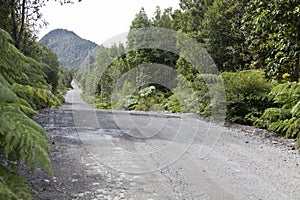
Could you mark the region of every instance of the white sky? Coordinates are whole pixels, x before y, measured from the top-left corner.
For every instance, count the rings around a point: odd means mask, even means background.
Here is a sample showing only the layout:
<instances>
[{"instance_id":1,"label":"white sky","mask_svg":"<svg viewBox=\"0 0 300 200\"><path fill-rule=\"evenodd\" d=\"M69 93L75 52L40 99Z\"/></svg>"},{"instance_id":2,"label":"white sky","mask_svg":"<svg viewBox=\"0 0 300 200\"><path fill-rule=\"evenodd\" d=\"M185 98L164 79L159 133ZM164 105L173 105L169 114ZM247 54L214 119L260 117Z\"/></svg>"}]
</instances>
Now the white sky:
<instances>
[{"instance_id":1,"label":"white sky","mask_svg":"<svg viewBox=\"0 0 300 200\"><path fill-rule=\"evenodd\" d=\"M52 30L59 28L67 29L74 32L83 38L101 44L110 39L129 30L129 27L132 21L141 8L144 7L149 18L152 18L157 5L160 6L162 10L169 7L173 7L175 9L179 8L179 0L105 0L83 0L79 3L75 0L77 2L73 4L67 4L62 6L57 2L53 1L49 1L45 7L41 10L43 17L49 24L47 27L42 28L39 34L39 39Z\"/></svg>"}]
</instances>

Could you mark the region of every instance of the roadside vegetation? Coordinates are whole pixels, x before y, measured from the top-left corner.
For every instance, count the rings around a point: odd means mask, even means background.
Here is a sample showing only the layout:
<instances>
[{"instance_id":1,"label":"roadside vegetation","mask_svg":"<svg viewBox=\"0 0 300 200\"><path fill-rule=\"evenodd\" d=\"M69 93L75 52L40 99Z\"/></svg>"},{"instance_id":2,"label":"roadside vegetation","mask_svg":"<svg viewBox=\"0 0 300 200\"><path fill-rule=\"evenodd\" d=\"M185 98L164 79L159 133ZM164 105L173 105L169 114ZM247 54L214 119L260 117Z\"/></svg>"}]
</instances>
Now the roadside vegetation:
<instances>
[{"instance_id":1,"label":"roadside vegetation","mask_svg":"<svg viewBox=\"0 0 300 200\"><path fill-rule=\"evenodd\" d=\"M41 109L46 108L58 108L64 101L64 96L70 85L72 78L72 71L65 68L60 67L56 55L50 50L36 42L35 33L33 27L39 22L38 11L31 8L38 9L41 5L38 0L34 2L24 1L9 1L1 1L0 14L0 118L0 199L32 199L32 195L36 193L31 188L29 182L18 174L20 166L26 166L28 171L33 172L39 168L52 175L51 163L48 154L50 147L48 135L43 128L33 121L30 117L35 114Z\"/></svg>"},{"instance_id":2,"label":"roadside vegetation","mask_svg":"<svg viewBox=\"0 0 300 200\"><path fill-rule=\"evenodd\" d=\"M77 81L84 92L83 97L97 108L106 109L116 109L152 111L185 112L193 112L208 116L212 115L212 107L219 103L210 97L208 86L209 80L216 80L219 76L200 73L183 56L174 54L160 49L142 49L127 51L145 40L142 34L137 34L135 29L153 27L170 29L186 35L204 46L218 67L226 89L226 120L230 122L256 126L276 133L280 136L297 139L300 146L300 85L299 81L300 31L300 4L298 0L198 0L192 1L180 0L180 10L173 10L169 8L162 11L159 6L152 17L148 17L144 9L140 10L131 24L126 48L121 44L116 44L110 47L101 46L95 58L91 58L91 62L82 67L77 74ZM130 80L141 83L148 83L138 87L131 81L124 81L121 89L117 82L125 75L136 67L153 63L166 65L180 73L175 77L166 77L165 82L176 81L176 87L171 88L158 84L149 84L147 74L140 74L140 77L134 77ZM152 77L165 75L152 73ZM116 97L116 87L119 91Z\"/></svg>"},{"instance_id":3,"label":"roadside vegetation","mask_svg":"<svg viewBox=\"0 0 300 200\"><path fill-rule=\"evenodd\" d=\"M299 81L300 31L300 4L298 0L180 0L180 10L164 9L157 8L152 18L148 17L144 9L141 9L132 22L126 46L119 44L108 47L101 46L96 56L76 73L76 79L84 93L84 97L97 108L154 111L183 112L192 112L207 116L212 115L212 108L219 102L210 98L208 82L220 80L218 75L200 73L182 56L159 49L141 49L128 51L142 42L143 35L134 33L134 29L152 27L171 29L186 35L204 46L216 64L225 85L227 105L226 120L231 122L252 125L270 130L282 136L298 139L300 147L300 85ZM59 107L64 100L64 95L68 88L73 77L73 72L61 67L54 53L36 42L36 30L45 23L41 18L40 9L46 1L42 0L33 1L19 0L0 0L0 160L0 199L31 199L34 193L27 180L18 175L18 167L25 165L31 173L40 168L52 174L51 164L48 154L50 148L49 139L44 129L29 118L42 108ZM127 81L117 88L118 80L129 71L139 66L153 63L166 65L180 73L175 77L169 77L165 74L151 74L152 77L162 77L176 87L172 88L156 83L148 83L149 76L142 74L131 82ZM135 80L146 84L134 85ZM59 0L63 4L71 1ZM116 96L115 87L119 90Z\"/></svg>"}]
</instances>

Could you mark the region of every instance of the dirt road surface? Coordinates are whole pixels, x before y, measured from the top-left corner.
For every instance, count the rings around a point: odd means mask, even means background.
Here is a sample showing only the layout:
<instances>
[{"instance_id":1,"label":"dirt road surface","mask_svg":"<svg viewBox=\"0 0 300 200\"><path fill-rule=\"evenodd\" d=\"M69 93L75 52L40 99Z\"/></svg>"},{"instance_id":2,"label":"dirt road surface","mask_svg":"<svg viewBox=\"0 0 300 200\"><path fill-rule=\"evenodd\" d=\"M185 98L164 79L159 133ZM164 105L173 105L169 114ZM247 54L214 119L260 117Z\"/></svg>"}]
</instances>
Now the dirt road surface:
<instances>
[{"instance_id":1,"label":"dirt road surface","mask_svg":"<svg viewBox=\"0 0 300 200\"><path fill-rule=\"evenodd\" d=\"M37 199L62 200L69 199L98 200L115 200L119 199L136 200L172 200L176 199L195 200L232 200L236 199L275 200L293 200L300 199L300 158L299 153L294 147L293 140L265 139L258 136L262 131L251 127L244 131L239 128L226 127L186 114L178 114L94 110L80 98L80 91L75 85L75 89L68 92L66 98L66 103L58 110L43 110L35 119L39 123L46 129L51 139L52 147L50 154L54 172L54 178L39 170L33 175L26 175L30 180L33 187L39 193L36 197ZM284 142L290 144L280 145Z\"/></svg>"}]
</instances>

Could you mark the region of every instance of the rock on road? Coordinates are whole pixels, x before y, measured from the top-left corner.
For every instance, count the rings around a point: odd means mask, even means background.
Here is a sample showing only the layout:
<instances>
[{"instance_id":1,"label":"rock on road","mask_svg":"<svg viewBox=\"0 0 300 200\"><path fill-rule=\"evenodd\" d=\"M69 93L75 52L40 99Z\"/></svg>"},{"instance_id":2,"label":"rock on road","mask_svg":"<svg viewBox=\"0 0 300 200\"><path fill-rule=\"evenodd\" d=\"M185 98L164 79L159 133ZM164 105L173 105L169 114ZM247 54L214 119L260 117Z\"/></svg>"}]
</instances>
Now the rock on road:
<instances>
[{"instance_id":1,"label":"rock on road","mask_svg":"<svg viewBox=\"0 0 300 200\"><path fill-rule=\"evenodd\" d=\"M54 171L54 177L50 177L41 171L37 171L31 179L34 189L39 192L38 199L87 199L167 200L181 199L192 200L217 200L252 199L293 200L300 199L300 157L298 151L291 151L256 137L251 137L236 129L232 129L185 114L178 114L95 110L80 99L80 91L75 85L75 89L68 92L66 98L66 102L60 110L46 110L35 118L47 131L52 141L52 150L50 154Z\"/></svg>"}]
</instances>

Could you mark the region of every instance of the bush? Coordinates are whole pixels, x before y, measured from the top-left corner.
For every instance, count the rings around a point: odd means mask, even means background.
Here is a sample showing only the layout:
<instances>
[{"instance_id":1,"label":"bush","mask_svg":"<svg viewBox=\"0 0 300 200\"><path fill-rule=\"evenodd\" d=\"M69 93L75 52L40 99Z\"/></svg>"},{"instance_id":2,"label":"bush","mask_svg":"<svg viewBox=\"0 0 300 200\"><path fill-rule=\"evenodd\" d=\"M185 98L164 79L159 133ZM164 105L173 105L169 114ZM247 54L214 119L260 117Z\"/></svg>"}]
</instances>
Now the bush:
<instances>
[{"instance_id":1,"label":"bush","mask_svg":"<svg viewBox=\"0 0 300 200\"><path fill-rule=\"evenodd\" d=\"M225 83L227 106L227 119L231 122L235 122L243 124L252 124L254 118L261 116L265 109L269 107L271 104L270 100L268 99L268 95L272 88L272 83L268 82L261 71L252 71L248 71L230 72L223 72L222 75Z\"/></svg>"}]
</instances>

